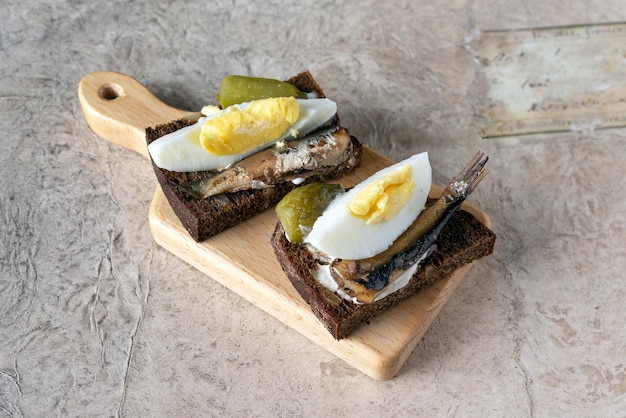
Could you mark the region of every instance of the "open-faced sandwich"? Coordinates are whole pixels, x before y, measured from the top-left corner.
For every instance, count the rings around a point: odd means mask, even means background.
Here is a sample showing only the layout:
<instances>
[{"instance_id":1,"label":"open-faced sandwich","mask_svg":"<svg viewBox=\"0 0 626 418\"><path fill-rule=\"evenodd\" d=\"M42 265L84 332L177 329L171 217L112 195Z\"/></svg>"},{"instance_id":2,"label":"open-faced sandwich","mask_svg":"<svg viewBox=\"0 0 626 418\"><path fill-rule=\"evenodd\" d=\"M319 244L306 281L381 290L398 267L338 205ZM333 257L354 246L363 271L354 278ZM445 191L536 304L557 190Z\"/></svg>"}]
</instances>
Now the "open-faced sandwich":
<instances>
[{"instance_id":1,"label":"open-faced sandwich","mask_svg":"<svg viewBox=\"0 0 626 418\"><path fill-rule=\"evenodd\" d=\"M336 103L326 98L322 90L309 72L303 72L286 81L238 76L224 77L217 95L217 105L205 106L197 117L179 120L146 129L148 148L159 183L172 208L194 240L201 241L241 222L274 205L290 191L305 184L335 179L354 169L360 163L362 144L340 125Z\"/></svg>"},{"instance_id":2,"label":"open-faced sandwich","mask_svg":"<svg viewBox=\"0 0 626 418\"><path fill-rule=\"evenodd\" d=\"M386 309L409 297L434 280L448 276L464 265L492 253L496 237L494 233L469 213L458 208L486 174L484 168L487 158L480 152L446 187L439 198L428 199L431 186L431 169L427 153L421 153L381 170L349 190L335 184L322 183L310 184L289 193L278 203L276 210L279 220L272 237L272 244L279 263L294 286L335 339L342 339L361 324Z\"/></svg>"}]
</instances>

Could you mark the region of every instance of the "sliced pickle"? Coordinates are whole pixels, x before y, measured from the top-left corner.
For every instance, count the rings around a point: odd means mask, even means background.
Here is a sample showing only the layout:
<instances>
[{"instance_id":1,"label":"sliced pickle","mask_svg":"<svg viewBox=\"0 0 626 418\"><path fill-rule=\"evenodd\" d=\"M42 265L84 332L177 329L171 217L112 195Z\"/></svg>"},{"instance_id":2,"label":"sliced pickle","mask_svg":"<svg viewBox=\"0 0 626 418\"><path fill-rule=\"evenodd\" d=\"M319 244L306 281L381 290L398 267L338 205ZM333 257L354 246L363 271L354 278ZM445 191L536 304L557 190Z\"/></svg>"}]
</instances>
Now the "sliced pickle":
<instances>
[{"instance_id":1,"label":"sliced pickle","mask_svg":"<svg viewBox=\"0 0 626 418\"><path fill-rule=\"evenodd\" d=\"M344 192L344 190L340 185L324 183L312 183L307 185L296 188L286 195L277 205L275 210L289 240L291 242L301 243L310 230L316 220L335 197Z\"/></svg>"},{"instance_id":2,"label":"sliced pickle","mask_svg":"<svg viewBox=\"0 0 626 418\"><path fill-rule=\"evenodd\" d=\"M223 78L217 94L217 100L221 107L224 108L232 105L255 100L274 97L293 97L302 99L306 98L306 94L291 84L286 82L272 79L251 77L234 75L230 75Z\"/></svg>"}]
</instances>

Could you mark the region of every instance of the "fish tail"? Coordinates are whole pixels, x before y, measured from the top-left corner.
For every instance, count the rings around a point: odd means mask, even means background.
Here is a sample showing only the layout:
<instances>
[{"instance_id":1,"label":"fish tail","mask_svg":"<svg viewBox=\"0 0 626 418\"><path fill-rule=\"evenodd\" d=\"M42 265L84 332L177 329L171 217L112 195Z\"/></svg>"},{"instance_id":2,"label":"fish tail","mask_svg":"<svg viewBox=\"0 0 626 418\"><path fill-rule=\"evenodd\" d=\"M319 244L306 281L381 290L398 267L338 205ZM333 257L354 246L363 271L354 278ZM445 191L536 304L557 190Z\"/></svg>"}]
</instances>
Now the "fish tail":
<instances>
[{"instance_id":1,"label":"fish tail","mask_svg":"<svg viewBox=\"0 0 626 418\"><path fill-rule=\"evenodd\" d=\"M484 168L489 158L483 152L479 151L461 172L451 180L446 190L450 196L455 200L460 199L465 199L470 194L471 194L480 182L488 173Z\"/></svg>"}]
</instances>

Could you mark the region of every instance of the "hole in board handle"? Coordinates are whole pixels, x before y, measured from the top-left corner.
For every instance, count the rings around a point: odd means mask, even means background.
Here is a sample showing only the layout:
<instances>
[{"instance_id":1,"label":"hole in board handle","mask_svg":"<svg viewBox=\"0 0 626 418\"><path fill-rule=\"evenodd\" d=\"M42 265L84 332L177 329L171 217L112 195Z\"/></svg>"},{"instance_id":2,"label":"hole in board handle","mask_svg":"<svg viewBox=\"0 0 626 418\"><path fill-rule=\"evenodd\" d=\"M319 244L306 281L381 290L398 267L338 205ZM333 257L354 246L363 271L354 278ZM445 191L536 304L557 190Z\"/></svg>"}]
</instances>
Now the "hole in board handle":
<instances>
[{"instance_id":1,"label":"hole in board handle","mask_svg":"<svg viewBox=\"0 0 626 418\"><path fill-rule=\"evenodd\" d=\"M107 84L101 87L98 93L101 98L106 101L112 101L117 99L123 95L124 91L121 86L117 84L111 83L112 84Z\"/></svg>"}]
</instances>

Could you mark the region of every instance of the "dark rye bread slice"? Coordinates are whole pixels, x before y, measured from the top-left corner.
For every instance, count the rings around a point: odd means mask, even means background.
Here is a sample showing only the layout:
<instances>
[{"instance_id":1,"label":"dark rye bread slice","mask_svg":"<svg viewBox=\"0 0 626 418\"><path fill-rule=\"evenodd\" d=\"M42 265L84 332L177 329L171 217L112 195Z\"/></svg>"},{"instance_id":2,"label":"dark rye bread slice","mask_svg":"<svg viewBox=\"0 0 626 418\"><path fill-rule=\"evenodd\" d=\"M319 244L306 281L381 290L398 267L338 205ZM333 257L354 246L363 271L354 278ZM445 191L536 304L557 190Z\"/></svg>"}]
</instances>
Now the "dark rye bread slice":
<instances>
[{"instance_id":1,"label":"dark rye bread slice","mask_svg":"<svg viewBox=\"0 0 626 418\"><path fill-rule=\"evenodd\" d=\"M253 190L247 190L231 193L225 193L212 197L199 199L180 190L179 185L206 175L210 172L174 172L159 168L153 163L153 167L162 189L169 203L185 228L195 241L201 241L227 229L275 205L290 191L296 187L290 180L270 188ZM325 181L339 178L359 165L362 148L362 144L355 137L351 136L352 158L342 165L321 170L306 180L303 184L318 181ZM146 129L146 140L148 144L160 137L194 123L186 118ZM309 72L305 71L287 80L304 92L315 92L319 98L325 97L323 91ZM339 117L335 116L331 123L339 127Z\"/></svg>"},{"instance_id":2,"label":"dark rye bread slice","mask_svg":"<svg viewBox=\"0 0 626 418\"><path fill-rule=\"evenodd\" d=\"M468 212L458 209L442 230L437 240L437 250L421 263L413 277L405 287L376 302L358 305L346 300L319 283L310 271L318 265L313 255L304 244L292 243L286 238L282 224L278 223L273 233L271 240L274 251L282 268L295 288L309 305L314 313L337 340L344 338L360 325L395 304L411 296L425 286L440 278L446 277L465 265L492 253L496 237L494 233Z\"/></svg>"}]
</instances>

